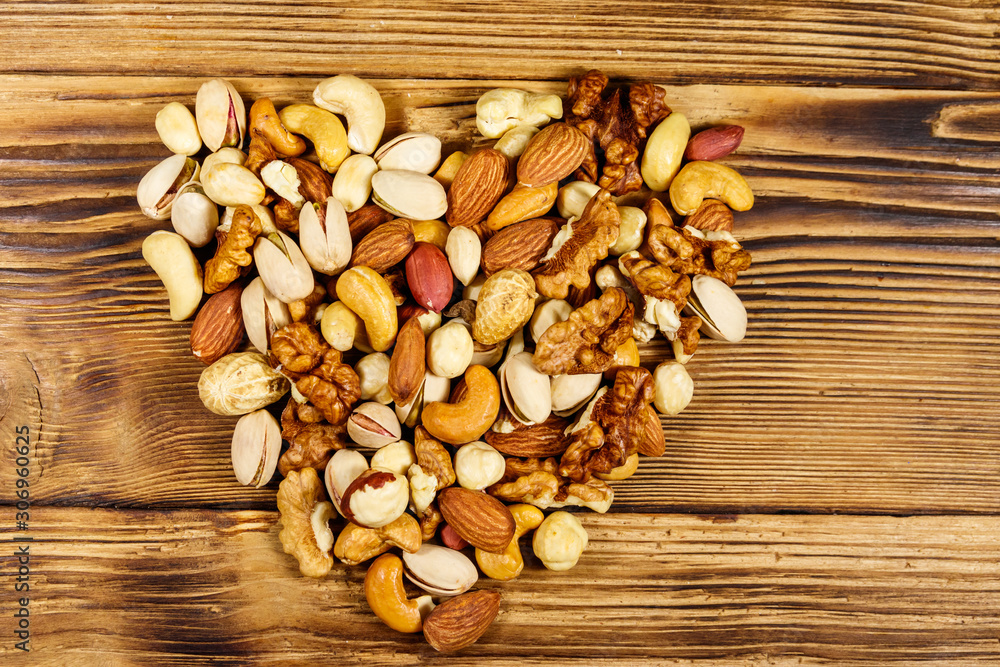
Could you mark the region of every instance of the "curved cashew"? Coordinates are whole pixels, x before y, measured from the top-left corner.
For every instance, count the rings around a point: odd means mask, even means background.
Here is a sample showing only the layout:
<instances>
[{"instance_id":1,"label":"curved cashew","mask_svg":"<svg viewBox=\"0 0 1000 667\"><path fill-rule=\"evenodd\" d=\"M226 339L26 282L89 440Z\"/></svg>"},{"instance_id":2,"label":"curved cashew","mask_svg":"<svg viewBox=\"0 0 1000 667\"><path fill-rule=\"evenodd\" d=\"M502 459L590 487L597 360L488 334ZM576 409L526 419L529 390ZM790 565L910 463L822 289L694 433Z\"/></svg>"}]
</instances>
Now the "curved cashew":
<instances>
[{"instance_id":1,"label":"curved cashew","mask_svg":"<svg viewBox=\"0 0 1000 667\"><path fill-rule=\"evenodd\" d=\"M338 75L320 82L314 91L313 98L315 104L325 110L345 116L348 126L347 145L355 152L368 155L372 154L378 145L385 127L385 108L381 97L377 90L370 84L353 75Z\"/></svg>"},{"instance_id":2,"label":"curved cashew","mask_svg":"<svg viewBox=\"0 0 1000 667\"><path fill-rule=\"evenodd\" d=\"M290 131L305 136L313 143L320 161L320 166L329 173L334 173L351 152L348 146L347 136L342 123L333 113L311 105L301 104L294 104L282 109L278 115L282 124Z\"/></svg>"},{"instance_id":3,"label":"curved cashew","mask_svg":"<svg viewBox=\"0 0 1000 667\"><path fill-rule=\"evenodd\" d=\"M379 169L374 159L367 155L355 154L347 158L341 165L332 183L332 196L342 204L347 212L353 212L361 208L368 200L372 192L371 179Z\"/></svg>"},{"instance_id":4,"label":"curved cashew","mask_svg":"<svg viewBox=\"0 0 1000 667\"><path fill-rule=\"evenodd\" d=\"M415 633L422 630L424 617L429 614L433 606L430 595L421 596L412 600L407 599L403 581L403 564L400 558L391 554L383 554L372 563L366 575L364 585L367 601L375 615L389 627L400 632Z\"/></svg>"},{"instance_id":5,"label":"curved cashew","mask_svg":"<svg viewBox=\"0 0 1000 667\"><path fill-rule=\"evenodd\" d=\"M487 552L477 547L475 551L475 556L480 568L486 576L496 580L508 581L517 577L523 569L524 563L518 541L523 535L539 526L544 519L544 513L536 507L528 504L519 504L508 507L515 520L515 532L513 538L505 549L499 554Z\"/></svg>"},{"instance_id":6,"label":"curved cashew","mask_svg":"<svg viewBox=\"0 0 1000 667\"><path fill-rule=\"evenodd\" d=\"M487 92L479 98L476 105L477 119L477 127L483 136L489 138L499 138L507 131L521 124L540 126L563 116L562 100L558 95L530 93L524 90L509 88L499 88Z\"/></svg>"},{"instance_id":7,"label":"curved cashew","mask_svg":"<svg viewBox=\"0 0 1000 667\"><path fill-rule=\"evenodd\" d=\"M341 302L360 317L364 322L369 344L374 351L384 351L391 347L396 336L398 328L397 309L391 289L385 279L369 267L359 266L347 270L337 279L336 292Z\"/></svg>"},{"instance_id":8,"label":"curved cashew","mask_svg":"<svg viewBox=\"0 0 1000 667\"><path fill-rule=\"evenodd\" d=\"M693 161L684 166L670 184L669 193L671 203L678 214L684 216L693 214L705 198L720 199L732 209L738 211L750 210L754 202L754 196L750 187L742 176L734 170L718 163L706 161Z\"/></svg>"},{"instance_id":9,"label":"curved cashew","mask_svg":"<svg viewBox=\"0 0 1000 667\"><path fill-rule=\"evenodd\" d=\"M423 426L433 437L453 445L468 443L476 440L490 428L498 415L500 404L500 389L497 379L489 369L480 365L472 365L466 371L464 376L465 388L455 391L459 399L452 403L432 402L425 406L422 413Z\"/></svg>"},{"instance_id":10,"label":"curved cashew","mask_svg":"<svg viewBox=\"0 0 1000 667\"><path fill-rule=\"evenodd\" d=\"M171 320L180 321L189 318L197 309L203 294L203 277L202 268L185 239L178 234L162 230L158 230L149 235L142 244L142 256L162 281L167 291L170 307Z\"/></svg>"},{"instance_id":11,"label":"curved cashew","mask_svg":"<svg viewBox=\"0 0 1000 667\"><path fill-rule=\"evenodd\" d=\"M306 144L301 138L291 133L282 125L277 112L271 100L267 98L259 98L252 106L250 110L250 119L251 133L259 132L278 153L287 157L301 155L306 149Z\"/></svg>"}]
</instances>

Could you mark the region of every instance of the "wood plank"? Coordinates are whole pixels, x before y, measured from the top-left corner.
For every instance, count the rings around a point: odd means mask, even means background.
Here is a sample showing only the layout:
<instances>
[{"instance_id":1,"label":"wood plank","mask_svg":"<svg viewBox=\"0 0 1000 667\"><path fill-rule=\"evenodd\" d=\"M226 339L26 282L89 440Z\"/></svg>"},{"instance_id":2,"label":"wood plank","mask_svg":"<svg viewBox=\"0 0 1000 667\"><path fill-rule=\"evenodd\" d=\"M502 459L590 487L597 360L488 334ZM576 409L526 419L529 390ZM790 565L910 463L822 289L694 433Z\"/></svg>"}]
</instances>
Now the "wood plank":
<instances>
[{"instance_id":1,"label":"wood plank","mask_svg":"<svg viewBox=\"0 0 1000 667\"><path fill-rule=\"evenodd\" d=\"M487 581L480 586L500 589L504 597L500 618L477 644L447 660L452 665L553 665L581 659L593 665L662 664L697 659L709 664L993 664L1000 659L1000 591L995 574L1000 561L1000 518L627 515L582 515L591 542L576 569L556 574L542 568L525 542L526 568L520 579L504 584ZM369 611L363 593L364 567L337 566L325 581L303 578L277 541L276 512L132 511L50 508L33 511L31 529L31 664L64 666L111 662L122 665L303 664L320 659L342 665L420 664L444 662L419 636L405 636L386 629ZM4 664L24 664L9 640L0 644ZM3 521L0 530L9 541L9 521ZM0 621L8 636L11 619Z\"/></svg>"},{"instance_id":2,"label":"wood plank","mask_svg":"<svg viewBox=\"0 0 1000 667\"><path fill-rule=\"evenodd\" d=\"M756 260L737 288L751 311L748 339L736 347L707 341L690 366L698 390L688 411L664 421L670 445L668 457L645 461L636 477L618 485L617 510L718 512L808 511L997 513L1000 509L1000 340L1000 247L996 209L1000 144L972 131L956 109L980 116L1000 106L997 93L683 86L669 88L669 98L698 125L735 121L748 126L746 143L729 162L745 172L760 197L754 209L738 216L738 231ZM204 411L195 394L200 365L187 354L188 324L168 321L164 293L138 252L142 238L163 225L137 214L133 188L143 172L163 154L150 120L167 100L192 101L198 78L133 79L125 89L115 77L6 76L0 82L0 99L18 121L0 128L0 342L9 353L0 362L21 404L2 424L28 423L42 432L36 457L46 471L34 493L40 503L140 506L274 508L274 487L256 492L238 487L229 468L229 439L234 421ZM458 147L472 138L475 98L498 81L389 81L376 81L388 101L390 134L412 129L433 130ZM250 98L269 93L282 103L307 98L315 79L238 79L236 83ZM12 502L11 470L0 468L0 502ZM670 353L659 342L642 350L650 368ZM560 92L562 83L526 82L532 89ZM795 126L773 120L785 116L801 119Z\"/></svg>"},{"instance_id":3,"label":"wood plank","mask_svg":"<svg viewBox=\"0 0 1000 667\"><path fill-rule=\"evenodd\" d=\"M994 89L999 61L998 8L989 0L916 3L772 0L760 4L711 1L577 3L571 8L557 2L427 2L403 8L384 0L359 5L333 2L221 5L203 2L136 3L3 2L0 6L0 43L5 44L5 70L22 73L102 73L145 76L152 72L200 75L272 75L289 73L317 76L349 71L368 76L439 78L481 77L561 79L591 66L618 76L653 77L680 83L772 83Z\"/></svg>"}]
</instances>

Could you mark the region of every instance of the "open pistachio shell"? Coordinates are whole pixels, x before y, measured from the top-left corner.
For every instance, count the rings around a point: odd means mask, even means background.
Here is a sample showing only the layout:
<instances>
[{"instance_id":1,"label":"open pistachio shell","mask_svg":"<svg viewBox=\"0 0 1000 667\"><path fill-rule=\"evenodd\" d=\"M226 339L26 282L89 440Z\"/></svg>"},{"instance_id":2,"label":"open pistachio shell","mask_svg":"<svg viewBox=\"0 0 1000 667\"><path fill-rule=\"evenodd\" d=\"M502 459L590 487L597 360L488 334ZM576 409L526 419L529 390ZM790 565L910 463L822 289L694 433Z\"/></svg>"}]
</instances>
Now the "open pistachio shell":
<instances>
[{"instance_id":1,"label":"open pistachio shell","mask_svg":"<svg viewBox=\"0 0 1000 667\"><path fill-rule=\"evenodd\" d=\"M549 417L551 410L551 397L550 378L536 369L532 361L532 354L528 352L521 352L509 358L500 368L498 372L503 400L511 414L522 423L531 424L543 422Z\"/></svg>"},{"instance_id":2,"label":"open pistachio shell","mask_svg":"<svg viewBox=\"0 0 1000 667\"><path fill-rule=\"evenodd\" d=\"M697 275L692 280L692 287L685 310L701 317L703 321L702 332L714 339L738 343L746 334L747 320L746 310L739 298L731 288L720 280L709 276Z\"/></svg>"},{"instance_id":3,"label":"open pistachio shell","mask_svg":"<svg viewBox=\"0 0 1000 667\"><path fill-rule=\"evenodd\" d=\"M551 403L552 411L558 416L566 416L575 412L592 397L599 387L602 379L602 374L595 374L561 375L551 377Z\"/></svg>"},{"instance_id":4,"label":"open pistachio shell","mask_svg":"<svg viewBox=\"0 0 1000 667\"><path fill-rule=\"evenodd\" d=\"M238 481L242 484L260 488L269 482L275 471L281 448L281 429L276 419L264 408L242 416L237 423L233 434L231 452L234 471Z\"/></svg>"},{"instance_id":5,"label":"open pistachio shell","mask_svg":"<svg viewBox=\"0 0 1000 667\"><path fill-rule=\"evenodd\" d=\"M163 160L147 172L140 181L137 190L137 201L142 211L146 216L156 220L164 220L170 218L173 203L178 193L185 184L198 179L200 172L199 164L193 159L181 154L175 154Z\"/></svg>"},{"instance_id":6,"label":"open pistachio shell","mask_svg":"<svg viewBox=\"0 0 1000 667\"><path fill-rule=\"evenodd\" d=\"M434 135L418 132L408 132L389 141L376 151L373 157L381 170L409 170L429 174L437 168L441 158L441 141Z\"/></svg>"},{"instance_id":7,"label":"open pistachio shell","mask_svg":"<svg viewBox=\"0 0 1000 667\"><path fill-rule=\"evenodd\" d=\"M441 217L447 211L447 195L442 185L430 176L416 171L398 170L378 171L372 178L373 199L376 204L394 215L414 220L433 220Z\"/></svg>"},{"instance_id":8,"label":"open pistachio shell","mask_svg":"<svg viewBox=\"0 0 1000 667\"><path fill-rule=\"evenodd\" d=\"M171 209L171 220L174 230L188 241L192 247L203 247L215 238L215 232L219 222L219 213L218 206L205 195L201 184L196 181L190 181L179 190Z\"/></svg>"},{"instance_id":9,"label":"open pistachio shell","mask_svg":"<svg viewBox=\"0 0 1000 667\"><path fill-rule=\"evenodd\" d=\"M241 305L244 325L250 342L261 352L266 354L270 337L273 333L291 322L291 317L287 304L283 303L268 290L259 276L248 284L241 296Z\"/></svg>"},{"instance_id":10,"label":"open pistachio shell","mask_svg":"<svg viewBox=\"0 0 1000 667\"><path fill-rule=\"evenodd\" d=\"M444 596L454 596L469 590L478 580L478 571L470 559L459 551L427 543L423 543L417 553L402 553L405 575L412 582L429 593Z\"/></svg>"}]
</instances>

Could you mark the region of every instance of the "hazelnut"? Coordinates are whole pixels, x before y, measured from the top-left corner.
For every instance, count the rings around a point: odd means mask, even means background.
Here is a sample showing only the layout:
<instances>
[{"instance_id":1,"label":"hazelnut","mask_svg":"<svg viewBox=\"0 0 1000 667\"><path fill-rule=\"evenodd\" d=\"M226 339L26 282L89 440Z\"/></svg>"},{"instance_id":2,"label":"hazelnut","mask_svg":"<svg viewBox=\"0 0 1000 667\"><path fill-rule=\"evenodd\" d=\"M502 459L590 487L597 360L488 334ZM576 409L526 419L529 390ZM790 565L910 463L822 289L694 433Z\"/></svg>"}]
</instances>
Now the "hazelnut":
<instances>
[{"instance_id":1,"label":"hazelnut","mask_svg":"<svg viewBox=\"0 0 1000 667\"><path fill-rule=\"evenodd\" d=\"M388 378L390 359L385 353L377 352L362 357L355 366L355 371L359 376L362 400L369 401L373 400L386 405L392 402L388 389Z\"/></svg>"},{"instance_id":2,"label":"hazelnut","mask_svg":"<svg viewBox=\"0 0 1000 667\"><path fill-rule=\"evenodd\" d=\"M654 403L656 408L661 414L676 415L686 407L692 399L694 387L693 381L685 367L682 363L674 361L660 363L656 368L653 375L654 385Z\"/></svg>"},{"instance_id":3,"label":"hazelnut","mask_svg":"<svg viewBox=\"0 0 1000 667\"><path fill-rule=\"evenodd\" d=\"M363 455L355 450L342 449L335 452L326 466L324 478L326 488L335 508L342 516L341 500L348 487L358 476L369 468L368 463Z\"/></svg>"},{"instance_id":4,"label":"hazelnut","mask_svg":"<svg viewBox=\"0 0 1000 667\"><path fill-rule=\"evenodd\" d=\"M549 515L535 531L532 544L534 553L548 570L563 571L574 567L588 543L588 534L576 516L564 511L558 511Z\"/></svg>"},{"instance_id":5,"label":"hazelnut","mask_svg":"<svg viewBox=\"0 0 1000 667\"><path fill-rule=\"evenodd\" d=\"M499 481L503 476L505 469L505 460L502 454L487 443L480 441L476 441L464 445L457 450L454 459L454 468L459 485L469 490L481 490Z\"/></svg>"},{"instance_id":6,"label":"hazelnut","mask_svg":"<svg viewBox=\"0 0 1000 667\"><path fill-rule=\"evenodd\" d=\"M362 446L376 448L398 441L401 436L401 429L399 421L392 409L380 403L372 402L367 402L356 407L349 418L347 424L348 435L354 442Z\"/></svg>"},{"instance_id":7,"label":"hazelnut","mask_svg":"<svg viewBox=\"0 0 1000 667\"><path fill-rule=\"evenodd\" d=\"M376 528L387 525L403 514L406 509L409 498L409 484L406 477L397 475L390 471L371 468L362 473L348 486L341 500L342 513L350 521L365 528Z\"/></svg>"},{"instance_id":8,"label":"hazelnut","mask_svg":"<svg viewBox=\"0 0 1000 667\"><path fill-rule=\"evenodd\" d=\"M372 456L371 467L390 471L399 476L405 476L411 465L415 464L417 460L413 445L406 441L399 441L382 447Z\"/></svg>"},{"instance_id":9,"label":"hazelnut","mask_svg":"<svg viewBox=\"0 0 1000 667\"><path fill-rule=\"evenodd\" d=\"M426 352L427 365L431 372L439 377L452 378L462 375L470 364L474 353L474 345L472 337L467 327L460 322L450 321L432 333L427 341Z\"/></svg>"}]
</instances>

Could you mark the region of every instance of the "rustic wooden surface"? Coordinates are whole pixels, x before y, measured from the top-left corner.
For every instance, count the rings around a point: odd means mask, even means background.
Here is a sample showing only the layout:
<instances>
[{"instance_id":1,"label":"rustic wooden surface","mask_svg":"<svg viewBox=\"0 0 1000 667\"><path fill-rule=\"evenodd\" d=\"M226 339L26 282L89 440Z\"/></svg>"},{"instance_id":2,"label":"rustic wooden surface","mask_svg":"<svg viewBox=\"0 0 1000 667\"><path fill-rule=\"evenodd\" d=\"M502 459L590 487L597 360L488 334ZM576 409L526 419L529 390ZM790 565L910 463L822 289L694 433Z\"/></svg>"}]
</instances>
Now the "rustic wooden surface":
<instances>
[{"instance_id":1,"label":"rustic wooden surface","mask_svg":"<svg viewBox=\"0 0 1000 667\"><path fill-rule=\"evenodd\" d=\"M258 5L0 2L0 315L0 448L0 524L3 573L16 571L11 536L28 534L32 540L32 653L16 651L9 612L18 597L7 582L0 591L0 651L4 664L413 664L436 659L425 643L383 630L359 594L363 569L337 568L325 582L302 579L276 540L275 484L256 492L237 485L229 467L229 439L235 419L212 416L198 402L195 386L202 366L187 353L189 324L169 322L164 292L138 252L143 237L163 226L139 214L133 195L140 176L166 154L153 129L154 112L170 100L188 103L205 76L228 75L248 99L267 94L280 103L306 100L319 77L348 70L372 78L388 102L390 136L412 128L436 133L450 149L474 139L474 102L484 90L513 81L532 90L563 92L565 77L594 66L619 78L657 80L696 127L731 121L747 127L745 144L726 162L743 172L759 197L753 211L737 215L738 232L755 261L736 287L750 310L748 337L739 345L706 343L690 365L697 392L689 410L664 421L669 453L618 486L614 514L583 516L593 543L578 568L557 576L531 560L523 578L505 586L502 618L478 644L449 664L887 664L1000 662L1000 195L1000 9L994 1L929 4L813 2L561 4L475 3ZM14 428L27 425L31 433L31 530L15 531ZM642 349L651 366L667 353L662 343Z\"/></svg>"}]
</instances>

